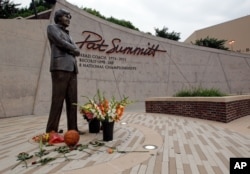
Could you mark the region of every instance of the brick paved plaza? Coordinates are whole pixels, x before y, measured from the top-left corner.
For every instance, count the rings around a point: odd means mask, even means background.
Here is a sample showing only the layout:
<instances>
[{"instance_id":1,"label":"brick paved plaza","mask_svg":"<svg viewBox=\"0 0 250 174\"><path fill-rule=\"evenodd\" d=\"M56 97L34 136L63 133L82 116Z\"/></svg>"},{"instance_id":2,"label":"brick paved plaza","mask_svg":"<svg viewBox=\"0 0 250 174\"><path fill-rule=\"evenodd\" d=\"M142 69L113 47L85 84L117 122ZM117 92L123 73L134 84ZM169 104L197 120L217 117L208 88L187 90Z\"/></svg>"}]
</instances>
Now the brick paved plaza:
<instances>
[{"instance_id":1,"label":"brick paved plaza","mask_svg":"<svg viewBox=\"0 0 250 174\"><path fill-rule=\"evenodd\" d=\"M39 150L39 145L31 140L33 136L44 132L47 120L47 116L26 116L1 119L0 126L1 137L0 148L0 173L28 174L33 173L39 174L46 173L84 174L85 173L97 174L101 173L114 174L198 174L229 174L229 157L250 157L250 115L233 121L229 123L222 123L198 119L162 114L154 114L139 112L128 112L124 114L121 122L115 124L113 141L105 142L105 146L96 147L89 146L85 151L73 151L67 154L71 160L67 161L54 152L52 152L47 156L55 156L60 157L55 160L43 166L37 165L31 165L32 159L28 161L28 169L23 163L12 169L18 162L16 156L21 152L26 152L32 155ZM86 135L81 135L79 144L87 144L90 142L102 140L102 132L95 134L88 133L88 123L79 115L78 121L80 129L86 131ZM121 151L127 151L127 153L121 153L115 152L111 154L106 152L108 147L115 147ZM66 117L64 114L60 123L60 128L66 130ZM148 150L144 149L144 145L154 145L158 148L154 150ZM45 147L49 150L60 145L49 147Z\"/></svg>"}]
</instances>

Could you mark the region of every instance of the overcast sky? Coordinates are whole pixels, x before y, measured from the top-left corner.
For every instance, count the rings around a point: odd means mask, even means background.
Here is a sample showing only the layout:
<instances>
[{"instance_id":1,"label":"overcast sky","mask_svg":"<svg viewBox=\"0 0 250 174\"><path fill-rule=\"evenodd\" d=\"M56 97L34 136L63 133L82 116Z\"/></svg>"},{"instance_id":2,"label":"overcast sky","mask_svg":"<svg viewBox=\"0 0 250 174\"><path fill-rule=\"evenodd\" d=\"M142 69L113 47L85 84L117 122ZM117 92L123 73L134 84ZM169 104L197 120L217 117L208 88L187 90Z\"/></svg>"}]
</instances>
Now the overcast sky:
<instances>
[{"instance_id":1,"label":"overcast sky","mask_svg":"<svg viewBox=\"0 0 250 174\"><path fill-rule=\"evenodd\" d=\"M162 29L164 26L168 28L168 33L173 31L180 33L181 41L183 41L195 31L201 29L218 24L242 17L250 14L250 0L66 0L69 2L80 7L85 7L94 9L98 11L106 17L112 16L118 19L123 19L129 21L141 31L155 34L155 28ZM31 1L32 0L10 0L16 4L21 3L23 7L28 7Z\"/></svg>"}]
</instances>

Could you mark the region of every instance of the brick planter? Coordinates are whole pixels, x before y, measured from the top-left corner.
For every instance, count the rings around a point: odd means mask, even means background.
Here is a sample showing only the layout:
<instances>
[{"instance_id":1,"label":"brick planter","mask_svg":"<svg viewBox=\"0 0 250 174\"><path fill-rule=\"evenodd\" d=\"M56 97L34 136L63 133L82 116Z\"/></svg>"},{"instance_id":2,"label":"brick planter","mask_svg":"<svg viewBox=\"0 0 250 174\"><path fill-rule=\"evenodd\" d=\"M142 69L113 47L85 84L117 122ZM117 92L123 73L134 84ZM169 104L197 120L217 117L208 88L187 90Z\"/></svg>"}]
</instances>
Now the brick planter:
<instances>
[{"instance_id":1,"label":"brick planter","mask_svg":"<svg viewBox=\"0 0 250 174\"><path fill-rule=\"evenodd\" d=\"M236 96L216 97L160 97L150 98L146 99L145 103L146 113L160 113L176 115L203 119L217 121L227 123L238 118L245 116L250 115L250 95L240 95Z\"/></svg>"}]
</instances>

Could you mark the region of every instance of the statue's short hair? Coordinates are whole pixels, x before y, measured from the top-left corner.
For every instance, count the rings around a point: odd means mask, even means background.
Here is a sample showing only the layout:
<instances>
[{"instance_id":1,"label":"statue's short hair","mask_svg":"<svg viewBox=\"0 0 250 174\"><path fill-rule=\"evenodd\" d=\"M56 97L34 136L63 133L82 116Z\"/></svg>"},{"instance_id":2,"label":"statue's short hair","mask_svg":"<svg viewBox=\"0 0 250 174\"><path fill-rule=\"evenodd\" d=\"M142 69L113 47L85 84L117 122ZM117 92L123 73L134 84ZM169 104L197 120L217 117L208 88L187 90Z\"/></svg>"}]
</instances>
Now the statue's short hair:
<instances>
[{"instance_id":1,"label":"statue's short hair","mask_svg":"<svg viewBox=\"0 0 250 174\"><path fill-rule=\"evenodd\" d=\"M68 17L71 18L71 16L70 12L64 9L60 9L55 12L54 20L56 24L57 24L62 16L66 15L70 16Z\"/></svg>"}]
</instances>

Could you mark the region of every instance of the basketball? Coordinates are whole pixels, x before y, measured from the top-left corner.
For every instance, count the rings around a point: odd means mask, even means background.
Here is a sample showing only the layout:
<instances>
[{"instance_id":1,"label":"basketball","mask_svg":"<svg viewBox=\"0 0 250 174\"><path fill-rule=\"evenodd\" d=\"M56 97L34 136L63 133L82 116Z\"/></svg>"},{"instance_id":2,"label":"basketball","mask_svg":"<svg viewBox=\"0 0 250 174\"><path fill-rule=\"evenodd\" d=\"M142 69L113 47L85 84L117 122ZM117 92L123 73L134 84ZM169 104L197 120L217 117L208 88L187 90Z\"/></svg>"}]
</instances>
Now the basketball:
<instances>
[{"instance_id":1,"label":"basketball","mask_svg":"<svg viewBox=\"0 0 250 174\"><path fill-rule=\"evenodd\" d=\"M68 130L64 135L64 141L66 145L71 146L75 146L78 142L80 138L80 137L79 133L75 130Z\"/></svg>"}]
</instances>

